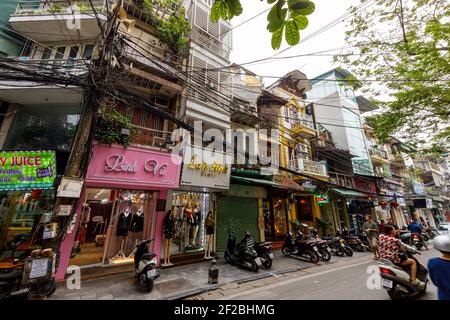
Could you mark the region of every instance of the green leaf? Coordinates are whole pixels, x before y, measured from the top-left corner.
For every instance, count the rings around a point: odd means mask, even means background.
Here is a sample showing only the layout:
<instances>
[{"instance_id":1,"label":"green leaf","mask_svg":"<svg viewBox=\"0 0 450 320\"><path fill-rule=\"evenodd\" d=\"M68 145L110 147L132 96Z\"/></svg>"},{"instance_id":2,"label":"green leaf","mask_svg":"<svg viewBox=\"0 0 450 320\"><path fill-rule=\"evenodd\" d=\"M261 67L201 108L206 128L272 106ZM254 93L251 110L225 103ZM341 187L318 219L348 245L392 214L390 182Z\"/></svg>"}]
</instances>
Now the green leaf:
<instances>
[{"instance_id":1,"label":"green leaf","mask_svg":"<svg viewBox=\"0 0 450 320\"><path fill-rule=\"evenodd\" d=\"M216 0L213 5L211 9L211 11L210 18L212 22L217 22L221 16L222 9L224 4L222 0Z\"/></svg>"},{"instance_id":2,"label":"green leaf","mask_svg":"<svg viewBox=\"0 0 450 320\"><path fill-rule=\"evenodd\" d=\"M307 17L305 16L300 15L293 13L291 15L298 29L298 30L302 30L307 28L309 22Z\"/></svg>"},{"instance_id":3,"label":"green leaf","mask_svg":"<svg viewBox=\"0 0 450 320\"><path fill-rule=\"evenodd\" d=\"M281 20L282 18L282 9L284 5L286 2L286 0L278 0L277 5L276 3L277 10L277 14L279 19Z\"/></svg>"},{"instance_id":4,"label":"green leaf","mask_svg":"<svg viewBox=\"0 0 450 320\"><path fill-rule=\"evenodd\" d=\"M288 20L285 27L285 35L286 41L290 46L298 44L300 37L299 31L294 21L292 20Z\"/></svg>"},{"instance_id":5,"label":"green leaf","mask_svg":"<svg viewBox=\"0 0 450 320\"><path fill-rule=\"evenodd\" d=\"M271 20L270 20L268 25L267 28L270 32L273 32L280 28L285 21L287 14L287 9L282 9L282 12L281 19L278 19L278 16L277 16Z\"/></svg>"},{"instance_id":6,"label":"green leaf","mask_svg":"<svg viewBox=\"0 0 450 320\"><path fill-rule=\"evenodd\" d=\"M315 5L314 3L310 1L300 0L290 0L288 4L290 10L294 12L299 15L308 15L312 14L315 10Z\"/></svg>"},{"instance_id":7,"label":"green leaf","mask_svg":"<svg viewBox=\"0 0 450 320\"><path fill-rule=\"evenodd\" d=\"M277 1L278 0L267 0L267 3L270 4L271 4Z\"/></svg>"},{"instance_id":8,"label":"green leaf","mask_svg":"<svg viewBox=\"0 0 450 320\"><path fill-rule=\"evenodd\" d=\"M281 28L280 28L274 32L273 31L271 43L273 49L276 50L280 48L283 34L284 24L283 24Z\"/></svg>"},{"instance_id":9,"label":"green leaf","mask_svg":"<svg viewBox=\"0 0 450 320\"><path fill-rule=\"evenodd\" d=\"M227 1L228 7L229 19L230 19L235 16L239 16L242 12L243 10L241 5L240 0L229 0Z\"/></svg>"}]
</instances>

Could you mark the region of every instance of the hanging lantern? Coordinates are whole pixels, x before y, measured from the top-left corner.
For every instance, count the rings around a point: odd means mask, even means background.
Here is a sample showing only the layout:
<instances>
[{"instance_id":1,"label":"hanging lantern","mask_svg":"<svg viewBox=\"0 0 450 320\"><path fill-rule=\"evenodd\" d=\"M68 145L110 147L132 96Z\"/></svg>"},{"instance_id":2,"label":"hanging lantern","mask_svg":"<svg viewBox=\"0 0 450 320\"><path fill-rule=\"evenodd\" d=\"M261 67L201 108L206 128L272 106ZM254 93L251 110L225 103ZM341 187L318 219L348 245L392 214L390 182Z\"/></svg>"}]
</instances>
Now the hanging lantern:
<instances>
[{"instance_id":1,"label":"hanging lantern","mask_svg":"<svg viewBox=\"0 0 450 320\"><path fill-rule=\"evenodd\" d=\"M378 204L383 208L384 208L389 204L385 201L379 201Z\"/></svg>"},{"instance_id":2,"label":"hanging lantern","mask_svg":"<svg viewBox=\"0 0 450 320\"><path fill-rule=\"evenodd\" d=\"M390 205L395 208L398 207L399 207L399 203L394 201L390 202Z\"/></svg>"}]
</instances>

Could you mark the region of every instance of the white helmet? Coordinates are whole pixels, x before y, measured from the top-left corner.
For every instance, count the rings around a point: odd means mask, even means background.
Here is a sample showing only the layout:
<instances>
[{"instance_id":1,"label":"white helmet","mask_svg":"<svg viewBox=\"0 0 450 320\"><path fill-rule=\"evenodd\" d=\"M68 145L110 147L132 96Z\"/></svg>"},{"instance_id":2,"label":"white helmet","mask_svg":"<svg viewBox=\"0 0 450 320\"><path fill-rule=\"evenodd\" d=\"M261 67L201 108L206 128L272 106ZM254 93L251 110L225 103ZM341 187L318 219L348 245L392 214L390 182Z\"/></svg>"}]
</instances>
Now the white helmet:
<instances>
[{"instance_id":1,"label":"white helmet","mask_svg":"<svg viewBox=\"0 0 450 320\"><path fill-rule=\"evenodd\" d=\"M433 244L434 248L442 252L450 253L450 235L437 235L433 240Z\"/></svg>"}]
</instances>

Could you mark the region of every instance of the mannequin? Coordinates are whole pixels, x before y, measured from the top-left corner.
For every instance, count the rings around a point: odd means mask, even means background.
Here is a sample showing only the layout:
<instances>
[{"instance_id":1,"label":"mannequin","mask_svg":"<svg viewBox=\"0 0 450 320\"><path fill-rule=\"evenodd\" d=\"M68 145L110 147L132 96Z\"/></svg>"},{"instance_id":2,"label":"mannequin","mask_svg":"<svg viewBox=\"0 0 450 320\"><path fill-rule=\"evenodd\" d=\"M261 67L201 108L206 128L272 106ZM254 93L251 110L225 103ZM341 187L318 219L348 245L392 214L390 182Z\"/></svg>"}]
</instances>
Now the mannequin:
<instances>
[{"instance_id":1,"label":"mannequin","mask_svg":"<svg viewBox=\"0 0 450 320\"><path fill-rule=\"evenodd\" d=\"M126 258L124 251L124 246L125 240L128 236L128 233L131 220L132 216L130 209L127 207L123 213L119 214L117 222L117 228L116 235L120 237L122 237L121 246L118 252L113 258L114 259L122 258Z\"/></svg>"},{"instance_id":2,"label":"mannequin","mask_svg":"<svg viewBox=\"0 0 450 320\"><path fill-rule=\"evenodd\" d=\"M193 213L193 236L191 244L194 246L196 242L196 240L198 233L199 228L202 218L202 214L201 209L198 203L196 203Z\"/></svg>"},{"instance_id":3,"label":"mannequin","mask_svg":"<svg viewBox=\"0 0 450 320\"><path fill-rule=\"evenodd\" d=\"M134 239L134 246L136 246L142 238L142 234L144 226L144 213L143 206L140 206L137 212L133 214L132 215L129 227L129 231L131 234L131 241L132 243ZM134 248L132 248L130 253L129 258L133 256Z\"/></svg>"},{"instance_id":4,"label":"mannequin","mask_svg":"<svg viewBox=\"0 0 450 320\"><path fill-rule=\"evenodd\" d=\"M185 248L189 247L190 239L190 230L191 226L193 223L193 213L191 207L191 205L189 205L183 210L184 228L184 244Z\"/></svg>"},{"instance_id":5,"label":"mannequin","mask_svg":"<svg viewBox=\"0 0 450 320\"><path fill-rule=\"evenodd\" d=\"M170 261L170 252L171 240L174 234L175 220L175 211L172 209L168 211L164 220L163 228L164 244L164 261L163 266L169 266L173 265Z\"/></svg>"},{"instance_id":6,"label":"mannequin","mask_svg":"<svg viewBox=\"0 0 450 320\"><path fill-rule=\"evenodd\" d=\"M212 259L211 255L210 254L210 250L211 240L215 232L215 224L212 211L209 211L207 217L205 221L206 233L206 243L205 254L204 258L207 259Z\"/></svg>"}]
</instances>

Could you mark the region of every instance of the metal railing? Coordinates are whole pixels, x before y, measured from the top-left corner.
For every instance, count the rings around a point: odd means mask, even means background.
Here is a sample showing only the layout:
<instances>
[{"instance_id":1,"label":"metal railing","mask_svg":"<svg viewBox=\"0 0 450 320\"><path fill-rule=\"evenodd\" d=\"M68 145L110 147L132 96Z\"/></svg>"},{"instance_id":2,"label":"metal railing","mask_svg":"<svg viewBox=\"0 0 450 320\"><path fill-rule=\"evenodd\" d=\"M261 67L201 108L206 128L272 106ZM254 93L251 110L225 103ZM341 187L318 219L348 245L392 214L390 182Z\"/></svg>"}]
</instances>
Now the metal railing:
<instances>
[{"instance_id":1,"label":"metal railing","mask_svg":"<svg viewBox=\"0 0 450 320\"><path fill-rule=\"evenodd\" d=\"M159 41L155 41L155 44L148 43L141 41L137 40L138 46L145 48L148 52L142 49L137 46L134 48L129 47L125 47L123 51L125 55L132 59L140 62L147 65L157 66L151 61L158 59L158 63L163 62L173 67L178 69L182 69L183 59L179 56L173 53L170 49L166 49L158 45ZM150 56L149 52L153 54L155 56Z\"/></svg>"},{"instance_id":2,"label":"metal railing","mask_svg":"<svg viewBox=\"0 0 450 320\"><path fill-rule=\"evenodd\" d=\"M292 126L294 126L301 125L315 130L314 125L313 117L310 115L305 114L301 112L298 112L293 120L294 121L291 121Z\"/></svg>"},{"instance_id":3,"label":"metal railing","mask_svg":"<svg viewBox=\"0 0 450 320\"><path fill-rule=\"evenodd\" d=\"M349 175L333 172L329 171L328 174L331 182L338 185L346 187L353 188L354 186L353 181L353 177Z\"/></svg>"},{"instance_id":4,"label":"metal railing","mask_svg":"<svg viewBox=\"0 0 450 320\"><path fill-rule=\"evenodd\" d=\"M28 1L19 1L17 5L16 9L13 15L37 15L60 14L71 14L74 12L78 12L82 13L89 12L93 12L91 5L89 0L79 0L75 1L63 0L52 0L46 1L32 0ZM92 3L97 12L106 12L106 0L92 0Z\"/></svg>"},{"instance_id":5,"label":"metal railing","mask_svg":"<svg viewBox=\"0 0 450 320\"><path fill-rule=\"evenodd\" d=\"M134 125L133 126L137 131L137 132L132 139L132 143L134 144L154 147L161 148L165 146L168 147L169 145L165 142L169 142L172 134L172 132L165 131Z\"/></svg>"},{"instance_id":6,"label":"metal railing","mask_svg":"<svg viewBox=\"0 0 450 320\"><path fill-rule=\"evenodd\" d=\"M80 59L82 58L76 59L69 58L57 59L28 59L24 57L18 58L20 62L24 63L30 68L34 68L38 69L43 67L47 69L52 70L59 72L66 72L70 74L74 74L78 75L87 72L86 64L92 63L90 59Z\"/></svg>"},{"instance_id":7,"label":"metal railing","mask_svg":"<svg viewBox=\"0 0 450 320\"><path fill-rule=\"evenodd\" d=\"M373 155L378 156L386 160L388 160L388 156L386 151L380 149L375 147L371 147L369 150L370 154Z\"/></svg>"},{"instance_id":8,"label":"metal railing","mask_svg":"<svg viewBox=\"0 0 450 320\"><path fill-rule=\"evenodd\" d=\"M313 174L317 175L328 176L326 165L320 162L315 161L307 159L302 159L300 158L293 161L290 161L289 165L290 169L296 171L307 174Z\"/></svg>"}]
</instances>

